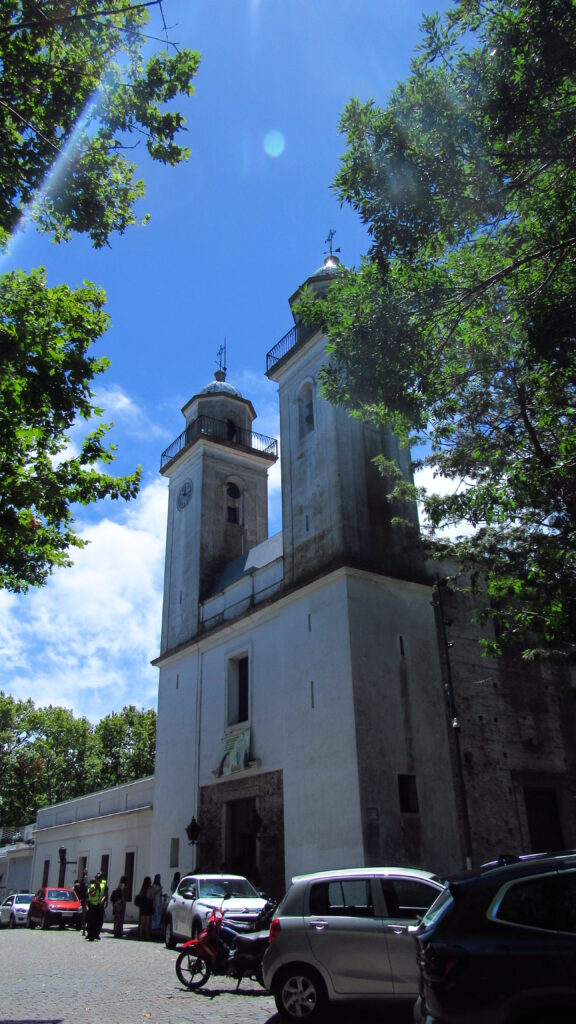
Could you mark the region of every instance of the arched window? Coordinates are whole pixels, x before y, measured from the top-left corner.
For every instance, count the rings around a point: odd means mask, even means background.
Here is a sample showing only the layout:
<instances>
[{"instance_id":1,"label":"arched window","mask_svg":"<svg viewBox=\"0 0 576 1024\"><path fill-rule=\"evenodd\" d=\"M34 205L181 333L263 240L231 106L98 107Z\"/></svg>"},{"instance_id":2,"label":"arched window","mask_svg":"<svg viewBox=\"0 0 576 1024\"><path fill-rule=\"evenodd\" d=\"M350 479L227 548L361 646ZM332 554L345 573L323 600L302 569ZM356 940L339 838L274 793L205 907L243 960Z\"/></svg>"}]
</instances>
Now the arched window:
<instances>
[{"instance_id":1,"label":"arched window","mask_svg":"<svg viewBox=\"0 0 576 1024\"><path fill-rule=\"evenodd\" d=\"M234 481L229 481L226 486L226 495L227 523L241 524L242 498L242 493L240 488Z\"/></svg>"},{"instance_id":2,"label":"arched window","mask_svg":"<svg viewBox=\"0 0 576 1024\"><path fill-rule=\"evenodd\" d=\"M300 439L313 432L315 426L314 413L314 394L312 384L307 381L301 387L298 399L299 431Z\"/></svg>"}]
</instances>

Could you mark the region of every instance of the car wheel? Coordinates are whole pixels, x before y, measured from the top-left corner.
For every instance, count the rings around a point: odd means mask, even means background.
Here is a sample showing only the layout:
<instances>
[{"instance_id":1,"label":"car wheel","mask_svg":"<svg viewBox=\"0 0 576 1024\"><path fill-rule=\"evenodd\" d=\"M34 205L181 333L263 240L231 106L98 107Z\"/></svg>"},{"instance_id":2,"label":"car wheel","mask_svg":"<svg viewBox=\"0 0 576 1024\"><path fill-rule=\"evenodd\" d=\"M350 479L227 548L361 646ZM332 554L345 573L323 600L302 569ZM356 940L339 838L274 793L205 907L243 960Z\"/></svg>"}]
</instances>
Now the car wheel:
<instances>
[{"instance_id":1,"label":"car wheel","mask_svg":"<svg viewBox=\"0 0 576 1024\"><path fill-rule=\"evenodd\" d=\"M211 973L211 969L209 964L204 958L198 956L186 948L179 955L176 962L176 973L181 983L190 990L196 990L202 987L208 980Z\"/></svg>"},{"instance_id":2,"label":"car wheel","mask_svg":"<svg viewBox=\"0 0 576 1024\"><path fill-rule=\"evenodd\" d=\"M167 949L175 949L176 942L173 931L173 927L171 918L168 918L166 922L165 931L165 945Z\"/></svg>"},{"instance_id":3,"label":"car wheel","mask_svg":"<svg viewBox=\"0 0 576 1024\"><path fill-rule=\"evenodd\" d=\"M325 1008L327 1001L327 993L323 982L317 972L305 965L296 965L281 971L278 978L273 985L273 993L277 1009L283 1016L293 1020L316 1020Z\"/></svg>"}]
</instances>

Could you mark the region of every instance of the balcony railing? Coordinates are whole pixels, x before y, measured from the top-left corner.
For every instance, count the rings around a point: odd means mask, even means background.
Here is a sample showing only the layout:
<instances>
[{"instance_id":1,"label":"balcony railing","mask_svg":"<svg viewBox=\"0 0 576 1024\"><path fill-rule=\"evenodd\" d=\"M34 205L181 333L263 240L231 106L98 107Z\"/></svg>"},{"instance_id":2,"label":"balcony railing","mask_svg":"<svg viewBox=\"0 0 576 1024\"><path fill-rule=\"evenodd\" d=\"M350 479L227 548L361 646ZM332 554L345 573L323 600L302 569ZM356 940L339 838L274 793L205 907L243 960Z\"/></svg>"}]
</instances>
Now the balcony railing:
<instances>
[{"instance_id":1,"label":"balcony railing","mask_svg":"<svg viewBox=\"0 0 576 1024\"><path fill-rule=\"evenodd\" d=\"M230 421L223 421L205 416L200 416L186 427L186 428L161 455L161 469L181 452L201 436L212 438L222 441L234 446L258 452L268 456L276 460L278 453L278 444L276 439L237 427Z\"/></svg>"},{"instance_id":2,"label":"balcony railing","mask_svg":"<svg viewBox=\"0 0 576 1024\"><path fill-rule=\"evenodd\" d=\"M279 341L267 354L266 359L266 372L268 373L275 364L279 361L292 349L305 342L316 332L318 328L299 322L288 332Z\"/></svg>"}]
</instances>

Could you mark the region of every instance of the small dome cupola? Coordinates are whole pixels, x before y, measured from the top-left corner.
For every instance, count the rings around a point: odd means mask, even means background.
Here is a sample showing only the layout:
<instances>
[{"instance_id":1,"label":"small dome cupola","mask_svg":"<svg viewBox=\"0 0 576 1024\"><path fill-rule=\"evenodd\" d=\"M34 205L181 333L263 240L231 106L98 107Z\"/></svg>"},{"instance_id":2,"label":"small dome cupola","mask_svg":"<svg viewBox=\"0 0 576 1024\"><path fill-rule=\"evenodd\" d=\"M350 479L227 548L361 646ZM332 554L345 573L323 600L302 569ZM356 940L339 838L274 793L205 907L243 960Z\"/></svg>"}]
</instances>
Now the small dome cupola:
<instances>
[{"instance_id":1,"label":"small dome cupola","mask_svg":"<svg viewBox=\"0 0 576 1024\"><path fill-rule=\"evenodd\" d=\"M226 381L227 369L225 365L226 357L226 343L220 346L218 353L219 359L219 368L215 371L213 381L200 390L200 394L225 394L240 398L242 397L241 392L234 386Z\"/></svg>"},{"instance_id":2,"label":"small dome cupola","mask_svg":"<svg viewBox=\"0 0 576 1024\"><path fill-rule=\"evenodd\" d=\"M321 296L326 293L332 282L341 270L341 263L337 254L341 249L333 247L333 241L335 232L331 229L325 241L329 248L327 253L325 254L323 264L314 271L289 299L289 303L292 309L295 303L306 288Z\"/></svg>"}]
</instances>

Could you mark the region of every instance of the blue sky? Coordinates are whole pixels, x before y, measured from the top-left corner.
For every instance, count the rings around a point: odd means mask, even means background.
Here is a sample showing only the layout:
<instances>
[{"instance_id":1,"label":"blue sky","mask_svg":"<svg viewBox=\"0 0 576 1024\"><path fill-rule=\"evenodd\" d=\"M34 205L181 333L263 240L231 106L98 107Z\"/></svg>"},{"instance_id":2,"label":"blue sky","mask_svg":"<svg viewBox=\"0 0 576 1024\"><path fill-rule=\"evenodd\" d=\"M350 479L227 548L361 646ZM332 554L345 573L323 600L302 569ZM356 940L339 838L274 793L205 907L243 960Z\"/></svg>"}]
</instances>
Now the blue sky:
<instances>
[{"instance_id":1,"label":"blue sky","mask_svg":"<svg viewBox=\"0 0 576 1024\"><path fill-rule=\"evenodd\" d=\"M112 248L96 252L81 237L59 247L29 229L15 238L9 256L0 260L0 270L46 266L49 284L91 280L105 288L112 326L98 347L113 363L98 384L98 402L106 409L105 420L115 422L111 438L118 447L116 471L125 473L141 463L145 475L139 498L130 504L106 502L78 512L77 525L91 545L74 555L75 567L56 572L46 587L21 597L0 592L0 688L14 696L68 707L94 721L130 702L141 708L156 705L157 671L150 664L159 648L167 486L158 473L161 451L183 430L182 405L214 377L220 345L226 340L228 377L257 408L256 431L278 437L276 387L264 376L266 351L292 326L287 298L322 262L330 228L346 265L357 265L368 239L356 214L340 206L330 186L345 144L337 129L341 112L351 96L384 104L392 87L408 74L410 57L419 40L421 16L439 5L421 0L164 0L164 12L172 40L202 53L195 95L180 105L186 116L191 159L175 170L152 165L140 149L135 154L148 186L141 213L150 212L150 223L112 239ZM279 468L270 477L270 533L280 529Z\"/></svg>"}]
</instances>

